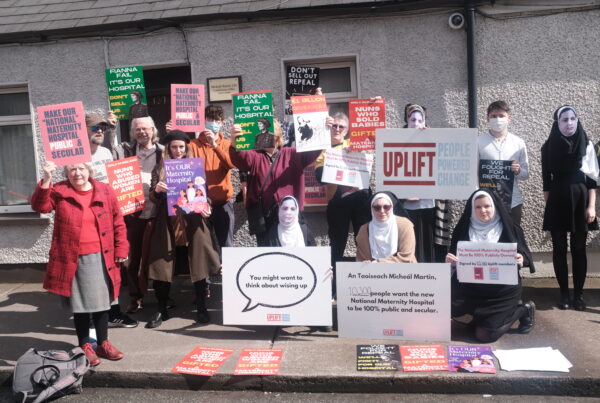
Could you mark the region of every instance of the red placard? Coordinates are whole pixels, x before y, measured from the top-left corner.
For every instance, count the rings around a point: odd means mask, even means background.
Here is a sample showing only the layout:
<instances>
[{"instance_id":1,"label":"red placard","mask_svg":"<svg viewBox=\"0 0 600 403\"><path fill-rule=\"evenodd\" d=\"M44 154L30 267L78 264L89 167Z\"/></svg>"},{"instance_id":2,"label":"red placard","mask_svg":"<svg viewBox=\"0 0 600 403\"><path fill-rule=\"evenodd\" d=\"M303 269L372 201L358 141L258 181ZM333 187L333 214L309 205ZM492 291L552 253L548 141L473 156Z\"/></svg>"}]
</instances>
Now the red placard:
<instances>
[{"instance_id":1,"label":"red placard","mask_svg":"<svg viewBox=\"0 0 600 403\"><path fill-rule=\"evenodd\" d=\"M386 128L385 100L381 98L377 98L373 100L367 99L353 99L349 101L349 121L350 143L349 148L354 151L371 150L375 150L375 132L377 128Z\"/></svg>"},{"instance_id":2,"label":"red placard","mask_svg":"<svg viewBox=\"0 0 600 403\"><path fill-rule=\"evenodd\" d=\"M171 372L197 375L212 376L227 358L235 351L232 349L205 347L197 347L187 355L174 367L172 368Z\"/></svg>"},{"instance_id":3,"label":"red placard","mask_svg":"<svg viewBox=\"0 0 600 403\"><path fill-rule=\"evenodd\" d=\"M328 204L327 195L327 186L319 183L315 175L315 163L313 162L304 169L305 185L305 196L304 203L305 207L308 206L324 206Z\"/></svg>"},{"instance_id":4,"label":"red placard","mask_svg":"<svg viewBox=\"0 0 600 403\"><path fill-rule=\"evenodd\" d=\"M402 359L402 363L403 371L435 371L439 370L448 371L448 365L447 358L441 345L400 345L400 351Z\"/></svg>"},{"instance_id":5,"label":"red placard","mask_svg":"<svg viewBox=\"0 0 600 403\"><path fill-rule=\"evenodd\" d=\"M234 375L276 375L278 374L283 353L283 349L243 349L234 371Z\"/></svg>"},{"instance_id":6,"label":"red placard","mask_svg":"<svg viewBox=\"0 0 600 403\"><path fill-rule=\"evenodd\" d=\"M323 112L327 112L328 108L326 102L326 97L322 95L309 95L305 96L293 96L290 98L292 109L294 115L309 113Z\"/></svg>"},{"instance_id":7,"label":"red placard","mask_svg":"<svg viewBox=\"0 0 600 403\"><path fill-rule=\"evenodd\" d=\"M171 84L171 124L173 130L177 129L186 132L200 132L204 130L205 120L205 116L204 112L205 106L205 86L201 84L193 84L189 85L183 84Z\"/></svg>"},{"instance_id":8,"label":"red placard","mask_svg":"<svg viewBox=\"0 0 600 403\"><path fill-rule=\"evenodd\" d=\"M46 161L52 161L58 166L63 166L91 161L91 153L85 120L85 116L82 102L78 101L74 102L36 107Z\"/></svg>"},{"instance_id":9,"label":"red placard","mask_svg":"<svg viewBox=\"0 0 600 403\"><path fill-rule=\"evenodd\" d=\"M125 159L105 163L109 183L115 192L121 213L125 215L145 209L145 200L143 191L143 187L140 169L137 156L133 156Z\"/></svg>"}]
</instances>

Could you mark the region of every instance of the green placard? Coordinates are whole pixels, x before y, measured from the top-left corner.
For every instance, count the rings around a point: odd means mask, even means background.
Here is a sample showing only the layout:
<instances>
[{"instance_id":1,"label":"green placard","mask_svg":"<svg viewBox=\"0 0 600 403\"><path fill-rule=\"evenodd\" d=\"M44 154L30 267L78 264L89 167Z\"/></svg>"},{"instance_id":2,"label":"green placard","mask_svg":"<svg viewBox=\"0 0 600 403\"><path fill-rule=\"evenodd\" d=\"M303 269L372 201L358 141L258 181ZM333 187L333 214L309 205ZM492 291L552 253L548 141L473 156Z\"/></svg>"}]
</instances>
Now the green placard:
<instances>
[{"instance_id":1,"label":"green placard","mask_svg":"<svg viewBox=\"0 0 600 403\"><path fill-rule=\"evenodd\" d=\"M133 66L129 67L121 67L106 69L105 71L109 98L110 108L119 120L126 120L131 118L148 116L146 96L142 66Z\"/></svg>"},{"instance_id":2,"label":"green placard","mask_svg":"<svg viewBox=\"0 0 600 403\"><path fill-rule=\"evenodd\" d=\"M242 128L243 134L236 139L235 150L244 150L268 148L274 147L274 137L272 92L265 90L252 92L233 94L234 123L239 124Z\"/></svg>"}]
</instances>

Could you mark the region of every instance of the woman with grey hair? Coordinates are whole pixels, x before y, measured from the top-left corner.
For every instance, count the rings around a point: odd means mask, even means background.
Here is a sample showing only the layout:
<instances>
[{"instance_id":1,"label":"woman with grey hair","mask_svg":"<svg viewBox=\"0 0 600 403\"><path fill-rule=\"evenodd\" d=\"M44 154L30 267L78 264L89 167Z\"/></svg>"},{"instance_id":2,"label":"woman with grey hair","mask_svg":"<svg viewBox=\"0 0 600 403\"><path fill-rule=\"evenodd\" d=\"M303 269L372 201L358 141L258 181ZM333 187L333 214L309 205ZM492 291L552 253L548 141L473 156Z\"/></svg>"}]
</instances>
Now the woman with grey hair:
<instances>
[{"instance_id":1,"label":"woman with grey hair","mask_svg":"<svg viewBox=\"0 0 600 403\"><path fill-rule=\"evenodd\" d=\"M127 239L125 225L114 192L110 186L91 178L93 169L90 163L82 163L65 166L66 180L53 184L52 179L57 165L49 160L44 166L43 178L37 186L31 198L32 209L41 213L55 212L53 235L44 282L44 288L63 297L73 314L75 328L79 343L92 367L101 363L100 357L112 360L123 359L123 353L116 349L108 340L108 323L110 303L118 298L121 283L120 270L120 263L127 258L129 245ZM96 330L98 346L94 352L89 335L89 321L90 313Z\"/></svg>"}]
</instances>

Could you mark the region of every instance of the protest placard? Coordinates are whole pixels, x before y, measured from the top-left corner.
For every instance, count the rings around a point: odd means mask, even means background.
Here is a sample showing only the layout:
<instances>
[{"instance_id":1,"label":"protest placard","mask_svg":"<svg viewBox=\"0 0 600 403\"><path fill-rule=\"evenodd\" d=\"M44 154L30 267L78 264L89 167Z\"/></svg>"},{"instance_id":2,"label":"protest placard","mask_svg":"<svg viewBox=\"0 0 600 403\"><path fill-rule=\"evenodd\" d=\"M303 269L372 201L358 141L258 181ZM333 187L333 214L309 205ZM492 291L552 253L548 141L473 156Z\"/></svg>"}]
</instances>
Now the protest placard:
<instances>
[{"instance_id":1,"label":"protest placard","mask_svg":"<svg viewBox=\"0 0 600 403\"><path fill-rule=\"evenodd\" d=\"M315 95L313 96L292 96L291 101L295 134L296 148L298 152L326 149L331 147L331 140L330 131L326 124L326 120L328 116L328 109L324 95Z\"/></svg>"},{"instance_id":2,"label":"protest placard","mask_svg":"<svg viewBox=\"0 0 600 403\"><path fill-rule=\"evenodd\" d=\"M477 129L429 129L425 130L415 129L377 129L376 144L376 186L378 191L388 190L400 195L404 198L466 199L478 188L477 167Z\"/></svg>"},{"instance_id":3,"label":"protest placard","mask_svg":"<svg viewBox=\"0 0 600 403\"><path fill-rule=\"evenodd\" d=\"M409 372L416 371L437 371L439 370L448 371L448 363L442 345L401 345L400 349L403 371Z\"/></svg>"},{"instance_id":4,"label":"protest placard","mask_svg":"<svg viewBox=\"0 0 600 403\"><path fill-rule=\"evenodd\" d=\"M274 147L275 138L274 135L273 114L272 93L266 90L261 91L247 92L232 95L234 116L234 123L240 125L242 129L242 135L237 137L235 144L236 150L244 150L270 148Z\"/></svg>"},{"instance_id":5,"label":"protest placard","mask_svg":"<svg viewBox=\"0 0 600 403\"><path fill-rule=\"evenodd\" d=\"M233 353L233 349L207 347L196 347L177 364L172 368L171 372L176 373L210 376L214 375L225 360Z\"/></svg>"},{"instance_id":6,"label":"protest placard","mask_svg":"<svg viewBox=\"0 0 600 403\"><path fill-rule=\"evenodd\" d=\"M518 284L518 269L516 261L517 243L475 242L459 241L457 247L457 275L459 282L466 283L499 284L514 285Z\"/></svg>"},{"instance_id":7,"label":"protest placard","mask_svg":"<svg viewBox=\"0 0 600 403\"><path fill-rule=\"evenodd\" d=\"M328 149L325 153L322 178L322 182L330 183L365 189L369 188L371 173L373 162L373 155L359 152L354 152L341 149Z\"/></svg>"},{"instance_id":8,"label":"protest placard","mask_svg":"<svg viewBox=\"0 0 600 403\"><path fill-rule=\"evenodd\" d=\"M81 102L72 102L60 104L41 106L36 108L37 112L43 146L47 161L52 161L58 166L63 166L91 161L91 154L88 136L86 127L84 110Z\"/></svg>"},{"instance_id":9,"label":"protest placard","mask_svg":"<svg viewBox=\"0 0 600 403\"><path fill-rule=\"evenodd\" d=\"M332 326L330 263L330 247L237 247L223 249L223 323L227 325L283 325Z\"/></svg>"},{"instance_id":10,"label":"protest placard","mask_svg":"<svg viewBox=\"0 0 600 403\"><path fill-rule=\"evenodd\" d=\"M357 371L380 371L391 370L396 371L401 368L400 361L399 345L385 345L379 344L377 345L357 345Z\"/></svg>"},{"instance_id":11,"label":"protest placard","mask_svg":"<svg viewBox=\"0 0 600 403\"><path fill-rule=\"evenodd\" d=\"M434 340L445 341L450 340L450 265L427 263L418 264L398 263L338 262L336 267L338 326L339 337L379 339L414 340Z\"/></svg>"},{"instance_id":12,"label":"protest placard","mask_svg":"<svg viewBox=\"0 0 600 403\"><path fill-rule=\"evenodd\" d=\"M385 100L381 98L377 98L373 100L369 99L351 99L349 102L349 130L350 138L349 147L352 151L375 150L375 141L376 129L386 128L385 104Z\"/></svg>"},{"instance_id":13,"label":"protest placard","mask_svg":"<svg viewBox=\"0 0 600 403\"><path fill-rule=\"evenodd\" d=\"M448 357L449 371L453 372L474 373L496 373L496 369L491 347L487 346L459 345L448 345Z\"/></svg>"},{"instance_id":14,"label":"protest placard","mask_svg":"<svg viewBox=\"0 0 600 403\"><path fill-rule=\"evenodd\" d=\"M130 120L137 117L148 116L143 70L142 66L131 66L129 67L118 67L106 69L105 71L110 107L118 120Z\"/></svg>"},{"instance_id":15,"label":"protest placard","mask_svg":"<svg viewBox=\"0 0 600 403\"><path fill-rule=\"evenodd\" d=\"M278 375L283 353L283 349L243 349L241 353L234 371L234 375Z\"/></svg>"},{"instance_id":16,"label":"protest placard","mask_svg":"<svg viewBox=\"0 0 600 403\"><path fill-rule=\"evenodd\" d=\"M315 164L314 162L307 166L304 170L305 186L305 190L304 203L305 207L312 206L324 206L328 204L327 195L327 188L325 185L321 185L317 180L315 173Z\"/></svg>"},{"instance_id":17,"label":"protest placard","mask_svg":"<svg viewBox=\"0 0 600 403\"><path fill-rule=\"evenodd\" d=\"M205 118L204 114L205 110L205 86L200 84L193 84L189 85L183 84L171 84L171 124L173 130L181 130L185 132L200 132L204 130Z\"/></svg>"},{"instance_id":18,"label":"protest placard","mask_svg":"<svg viewBox=\"0 0 600 403\"><path fill-rule=\"evenodd\" d=\"M286 86L286 99L290 99L291 96L302 95L314 95L316 90L319 86L319 75L320 69L317 67L299 66L295 66L287 65Z\"/></svg>"},{"instance_id":19,"label":"protest placard","mask_svg":"<svg viewBox=\"0 0 600 403\"><path fill-rule=\"evenodd\" d=\"M510 211L511 207L514 178L514 173L512 170L512 161L498 160L479 160L479 188L485 188L496 193L506 208Z\"/></svg>"},{"instance_id":20,"label":"protest placard","mask_svg":"<svg viewBox=\"0 0 600 403\"><path fill-rule=\"evenodd\" d=\"M135 156L123 159L105 163L109 183L115 192L120 210L123 215L127 215L145 208L145 201L141 174L138 160L139 159Z\"/></svg>"},{"instance_id":21,"label":"protest placard","mask_svg":"<svg viewBox=\"0 0 600 403\"><path fill-rule=\"evenodd\" d=\"M203 158L184 158L178 159L164 160L164 165L166 184L168 188L167 195L167 203L168 213L171 217L179 214L198 213L208 210L208 203Z\"/></svg>"}]
</instances>

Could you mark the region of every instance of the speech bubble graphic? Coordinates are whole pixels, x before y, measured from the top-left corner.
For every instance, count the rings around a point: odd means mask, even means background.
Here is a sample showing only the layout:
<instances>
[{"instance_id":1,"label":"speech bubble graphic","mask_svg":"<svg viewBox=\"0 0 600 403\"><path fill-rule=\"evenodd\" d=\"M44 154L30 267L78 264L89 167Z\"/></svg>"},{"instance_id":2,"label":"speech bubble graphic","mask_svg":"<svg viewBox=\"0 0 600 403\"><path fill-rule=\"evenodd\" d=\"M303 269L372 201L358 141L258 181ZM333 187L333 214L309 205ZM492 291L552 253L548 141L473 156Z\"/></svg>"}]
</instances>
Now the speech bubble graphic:
<instances>
[{"instance_id":1,"label":"speech bubble graphic","mask_svg":"<svg viewBox=\"0 0 600 403\"><path fill-rule=\"evenodd\" d=\"M244 263L238 271L236 278L237 286L240 292L249 301L242 312L250 311L259 306L275 308L282 308L296 305L307 299L313 292L316 286L316 273L310 264L298 256L282 252L270 252L255 256Z\"/></svg>"}]
</instances>

